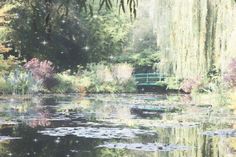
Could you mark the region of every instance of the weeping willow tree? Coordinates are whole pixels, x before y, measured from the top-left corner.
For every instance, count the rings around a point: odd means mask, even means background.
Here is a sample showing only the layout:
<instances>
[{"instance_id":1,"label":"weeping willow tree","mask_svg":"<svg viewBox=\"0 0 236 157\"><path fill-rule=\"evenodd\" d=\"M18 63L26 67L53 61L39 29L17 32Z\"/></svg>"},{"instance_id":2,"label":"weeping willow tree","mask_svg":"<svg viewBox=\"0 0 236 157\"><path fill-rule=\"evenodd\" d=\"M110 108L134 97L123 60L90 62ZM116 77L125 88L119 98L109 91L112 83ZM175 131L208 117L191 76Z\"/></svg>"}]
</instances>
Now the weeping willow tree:
<instances>
[{"instance_id":1,"label":"weeping willow tree","mask_svg":"<svg viewBox=\"0 0 236 157\"><path fill-rule=\"evenodd\" d=\"M206 75L214 66L224 72L225 67L229 59L236 56L236 4L234 0L188 0L184 1L180 0L156 0L152 2L156 5L154 12L156 23L157 41L157 45L162 52L162 58L160 66L163 72L182 78Z\"/></svg>"}]
</instances>

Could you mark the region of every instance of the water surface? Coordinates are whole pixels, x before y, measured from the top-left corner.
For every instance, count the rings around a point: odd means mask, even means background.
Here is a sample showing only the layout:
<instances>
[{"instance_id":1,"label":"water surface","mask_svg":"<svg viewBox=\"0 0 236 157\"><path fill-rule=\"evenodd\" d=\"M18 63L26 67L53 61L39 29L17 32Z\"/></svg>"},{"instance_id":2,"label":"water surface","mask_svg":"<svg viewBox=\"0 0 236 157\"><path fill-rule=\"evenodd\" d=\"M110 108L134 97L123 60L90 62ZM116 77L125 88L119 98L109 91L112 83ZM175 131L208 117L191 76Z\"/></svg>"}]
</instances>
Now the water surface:
<instances>
[{"instance_id":1,"label":"water surface","mask_svg":"<svg viewBox=\"0 0 236 157\"><path fill-rule=\"evenodd\" d=\"M214 106L214 104L195 104L178 101L179 96L172 96L149 94L124 94L114 95L98 94L85 96L73 95L58 95L30 96L26 98L1 98L0 103L0 156L5 157L9 156L16 157L100 157L194 157L231 157L236 156L236 117L233 110L222 106Z\"/></svg>"}]
</instances>

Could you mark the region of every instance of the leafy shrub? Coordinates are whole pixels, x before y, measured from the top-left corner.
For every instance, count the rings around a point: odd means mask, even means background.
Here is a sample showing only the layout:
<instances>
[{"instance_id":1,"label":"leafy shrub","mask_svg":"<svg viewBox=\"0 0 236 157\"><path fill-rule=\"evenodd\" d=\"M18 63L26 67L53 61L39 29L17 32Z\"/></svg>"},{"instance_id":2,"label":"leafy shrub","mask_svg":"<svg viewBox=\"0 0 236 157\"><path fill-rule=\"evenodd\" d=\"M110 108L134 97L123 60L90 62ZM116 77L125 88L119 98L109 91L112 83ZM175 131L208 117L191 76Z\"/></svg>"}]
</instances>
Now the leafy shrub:
<instances>
[{"instance_id":1,"label":"leafy shrub","mask_svg":"<svg viewBox=\"0 0 236 157\"><path fill-rule=\"evenodd\" d=\"M40 61L39 59L35 58L33 58L24 65L24 68L31 72L35 80L36 79L37 81L41 81L46 88L50 88L54 85L51 85L54 84L52 77L54 76L54 68L52 62L51 62L47 60ZM52 84L50 84L51 82Z\"/></svg>"},{"instance_id":2,"label":"leafy shrub","mask_svg":"<svg viewBox=\"0 0 236 157\"><path fill-rule=\"evenodd\" d=\"M17 64L21 63L17 60L17 58L13 56L10 56L6 59L4 59L4 56L0 54L0 75L4 75L9 73L9 71L14 70L12 69L16 68Z\"/></svg>"},{"instance_id":3,"label":"leafy shrub","mask_svg":"<svg viewBox=\"0 0 236 157\"><path fill-rule=\"evenodd\" d=\"M77 91L81 93L86 93L88 91L92 84L92 78L88 76L90 75L81 75L80 74L79 79L77 86L78 87Z\"/></svg>"},{"instance_id":4,"label":"leafy shrub","mask_svg":"<svg viewBox=\"0 0 236 157\"><path fill-rule=\"evenodd\" d=\"M105 83L97 84L93 84L88 88L88 92L95 93L114 93L118 92L118 90L115 82L103 82Z\"/></svg>"},{"instance_id":5,"label":"leafy shrub","mask_svg":"<svg viewBox=\"0 0 236 157\"><path fill-rule=\"evenodd\" d=\"M4 76L8 75L9 73L16 65L18 63L17 58L16 58L12 56L10 56L6 59L4 59L4 57L1 53L0 56L0 93L3 94L7 94L11 93L10 85L9 84L6 80Z\"/></svg>"},{"instance_id":6,"label":"leafy shrub","mask_svg":"<svg viewBox=\"0 0 236 157\"><path fill-rule=\"evenodd\" d=\"M43 87L44 87L48 90L52 90L52 88L56 87L59 83L58 79L54 77L50 77L46 79L43 81Z\"/></svg>"},{"instance_id":7,"label":"leafy shrub","mask_svg":"<svg viewBox=\"0 0 236 157\"><path fill-rule=\"evenodd\" d=\"M235 87L236 85L236 58L233 58L229 64L227 70L224 74L223 79L224 77L224 82L230 87Z\"/></svg>"},{"instance_id":8,"label":"leafy shrub","mask_svg":"<svg viewBox=\"0 0 236 157\"><path fill-rule=\"evenodd\" d=\"M81 93L88 92L88 89L91 85L91 75L90 78L86 70L84 71L80 71L79 74L80 74L79 76L74 74L75 75L71 75L70 72L71 71L65 71L61 73L56 74L55 78L57 81L57 85L52 88L51 91L51 92L56 93L64 93L79 92Z\"/></svg>"},{"instance_id":9,"label":"leafy shrub","mask_svg":"<svg viewBox=\"0 0 236 157\"><path fill-rule=\"evenodd\" d=\"M62 93L60 94L65 93L69 93L73 92L72 85L72 83L70 82L65 81L57 78L57 82L58 81L56 86L54 86L51 90L51 92L56 93Z\"/></svg>"},{"instance_id":10,"label":"leafy shrub","mask_svg":"<svg viewBox=\"0 0 236 157\"><path fill-rule=\"evenodd\" d=\"M106 65L103 63L98 63L100 64L95 64L89 65L89 71L83 74L90 79L90 86L85 88L87 88L89 92L97 92L101 93L106 92L110 93L125 92L132 92L136 90L135 82L132 77L133 69L132 65L126 63L112 64ZM82 74L82 77L83 79L83 75Z\"/></svg>"},{"instance_id":11,"label":"leafy shrub","mask_svg":"<svg viewBox=\"0 0 236 157\"><path fill-rule=\"evenodd\" d=\"M119 83L120 81L120 83L129 81L132 77L132 74L134 69L130 64L124 63L118 63L120 64L115 64L112 68L112 72L114 77L116 78Z\"/></svg>"},{"instance_id":12,"label":"leafy shrub","mask_svg":"<svg viewBox=\"0 0 236 157\"><path fill-rule=\"evenodd\" d=\"M173 90L177 90L180 89L180 82L181 84L180 80L175 77L167 77L165 80L166 86L167 84L167 89Z\"/></svg>"},{"instance_id":13,"label":"leafy shrub","mask_svg":"<svg viewBox=\"0 0 236 157\"><path fill-rule=\"evenodd\" d=\"M6 83L10 89L11 93L14 94L23 94L36 92L40 90L41 88L41 82L34 79L31 73L32 72L26 71L20 67L19 67L13 70L7 75L5 75L5 79Z\"/></svg>"},{"instance_id":14,"label":"leafy shrub","mask_svg":"<svg viewBox=\"0 0 236 157\"><path fill-rule=\"evenodd\" d=\"M31 72L26 70L20 66L19 67L20 62L16 57L10 56L8 58L4 59L3 55L0 55L0 92L4 94L11 94L9 93L16 94L24 94L32 92L36 92L41 89L41 81L39 80L35 80L33 77Z\"/></svg>"},{"instance_id":15,"label":"leafy shrub","mask_svg":"<svg viewBox=\"0 0 236 157\"><path fill-rule=\"evenodd\" d=\"M135 68L136 71L141 72L152 71L155 67L158 62L159 64L160 58L160 53L150 49L146 49L142 52L138 53L129 53L118 56L114 59L116 63L127 63L131 65Z\"/></svg>"},{"instance_id":16,"label":"leafy shrub","mask_svg":"<svg viewBox=\"0 0 236 157\"><path fill-rule=\"evenodd\" d=\"M70 75L66 72L62 73L60 73L55 76L55 81L57 81L55 86L51 88L51 92L56 93L66 93L74 92L78 91L76 90L77 88L75 82L77 81L77 77L73 75Z\"/></svg>"},{"instance_id":17,"label":"leafy shrub","mask_svg":"<svg viewBox=\"0 0 236 157\"><path fill-rule=\"evenodd\" d=\"M136 81L132 78L127 81L120 84L118 84L118 92L130 93L135 92L136 92L137 88L136 90Z\"/></svg>"},{"instance_id":18,"label":"leafy shrub","mask_svg":"<svg viewBox=\"0 0 236 157\"><path fill-rule=\"evenodd\" d=\"M87 70L80 70L78 74L71 75L67 72L62 72L64 73L57 74L56 78L59 80L59 85L54 88L53 89L54 92L58 92L62 93L67 92L77 92L84 93L88 92L93 93L107 93L128 92L134 92L136 89L135 82L132 77L133 68L131 65L127 64L116 64L114 65L110 64L108 65L104 63L100 63L96 64L89 64L86 69Z\"/></svg>"},{"instance_id":19,"label":"leafy shrub","mask_svg":"<svg viewBox=\"0 0 236 157\"><path fill-rule=\"evenodd\" d=\"M98 81L102 82L100 83L105 82L113 82L114 80L114 76L113 78L112 72L109 66L106 65L102 63L100 64L94 65L94 67L90 70L94 70L95 75Z\"/></svg>"},{"instance_id":20,"label":"leafy shrub","mask_svg":"<svg viewBox=\"0 0 236 157\"><path fill-rule=\"evenodd\" d=\"M0 77L0 94L8 94L12 91L10 91L10 86L7 82L3 77Z\"/></svg>"}]
</instances>

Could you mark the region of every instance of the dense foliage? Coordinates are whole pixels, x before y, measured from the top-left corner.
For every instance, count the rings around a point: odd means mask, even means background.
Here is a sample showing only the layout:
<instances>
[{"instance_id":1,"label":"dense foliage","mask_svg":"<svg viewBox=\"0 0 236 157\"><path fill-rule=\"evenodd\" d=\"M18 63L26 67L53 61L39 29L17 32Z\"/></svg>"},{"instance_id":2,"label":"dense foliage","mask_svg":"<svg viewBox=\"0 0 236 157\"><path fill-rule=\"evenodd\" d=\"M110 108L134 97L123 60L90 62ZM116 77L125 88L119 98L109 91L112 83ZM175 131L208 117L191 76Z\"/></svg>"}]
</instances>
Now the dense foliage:
<instances>
[{"instance_id":1,"label":"dense foliage","mask_svg":"<svg viewBox=\"0 0 236 157\"><path fill-rule=\"evenodd\" d=\"M53 76L54 68L55 67L53 67L51 62L46 60L42 61L40 61L36 58L33 58L24 65L24 68L31 72L35 78L35 79L40 80L44 80Z\"/></svg>"},{"instance_id":2,"label":"dense foliage","mask_svg":"<svg viewBox=\"0 0 236 157\"><path fill-rule=\"evenodd\" d=\"M229 17L233 17L232 9L224 9L234 7L235 3L214 1L227 7L220 8L218 13L216 7L210 3L204 4L193 3L193 0L188 2L188 6L197 8L196 13L206 18L200 19L194 16L191 9L183 12L175 12L177 6L184 8L185 6L175 1L171 6L169 1L152 1L148 3L144 1L140 3L139 14L136 13L137 5L137 0L120 0L116 1L108 0L93 1L61 0L56 1L50 0L39 1L35 0L18 0L12 1L6 0L0 2L0 51L1 55L0 62L0 76L1 92L7 92L7 88L14 93L26 93L31 90L30 84L36 84L40 90L44 87L45 92L121 92L134 91L135 82L132 78L132 73L161 71L168 77L165 81L169 90L173 88L189 93L194 91L203 92L211 92L220 89L233 88L235 84L235 64L234 58L227 68L227 61L234 57L234 44L235 39L231 39L234 34L232 27L235 21L225 24L217 23L217 19L224 21L226 16L219 16L224 13ZM192 24L189 28L183 21L187 18L193 19ZM176 20L178 16L184 17L179 24ZM226 39L222 39L222 34L229 34ZM129 16L138 16L133 22ZM12 89L12 83L17 83L16 89ZM204 9L201 13L201 8L210 8L208 13ZM126 72L127 78L123 78L122 72ZM165 16L160 12L164 9L166 12ZM217 16L208 19L212 14ZM221 27L227 31L222 33Z\"/></svg>"},{"instance_id":3,"label":"dense foliage","mask_svg":"<svg viewBox=\"0 0 236 157\"><path fill-rule=\"evenodd\" d=\"M156 68L160 60L160 52L156 52L151 49L145 49L145 50L138 53L125 53L116 57L114 57L114 62L122 63L126 63L124 62L131 64L135 67L135 72L152 72L156 71Z\"/></svg>"},{"instance_id":4,"label":"dense foliage","mask_svg":"<svg viewBox=\"0 0 236 157\"><path fill-rule=\"evenodd\" d=\"M55 64L57 69L63 70L68 68L73 69L79 64L85 65L89 62L97 62L108 59L110 55L121 53L126 41L131 23L129 17L125 15L119 16L115 11L115 7L113 11L101 11L93 16L89 16L82 12L78 12L73 4L68 4L70 8L70 12L63 16L58 14L56 8L52 9L50 31L45 29L45 17L47 14L44 9L44 2L40 1L32 1L30 4L26 3L17 3L4 6L13 9L10 9L12 19L9 24L6 25L6 29L11 29L7 34L5 31L5 36L3 42L10 41L11 54L18 56L22 59L26 59L28 60L35 57L38 58L51 60ZM59 3L54 5L59 5Z\"/></svg>"},{"instance_id":5,"label":"dense foliage","mask_svg":"<svg viewBox=\"0 0 236 157\"><path fill-rule=\"evenodd\" d=\"M54 87L53 92L60 93L70 92L91 93L113 93L128 92L132 92L136 91L136 87L135 82L132 76L133 71L133 67L130 65L126 63L116 64L108 64L101 63L97 64L88 64L86 68L86 70L79 70L76 74L70 75L70 71L66 71L57 75L56 77L59 82L58 86Z\"/></svg>"},{"instance_id":6,"label":"dense foliage","mask_svg":"<svg viewBox=\"0 0 236 157\"><path fill-rule=\"evenodd\" d=\"M236 22L236 4L234 0L223 1L219 0L212 0L208 1L204 0L190 0L185 2L174 0L156 0L153 3L154 8L153 10L155 19L157 41L157 45L162 53L161 52L162 71L166 73L170 74L179 78L185 78L202 76L205 77L213 68L217 68L217 70L222 71L227 67L230 58L235 57L236 45L236 38L235 40L236 32L235 28Z\"/></svg>"}]
</instances>

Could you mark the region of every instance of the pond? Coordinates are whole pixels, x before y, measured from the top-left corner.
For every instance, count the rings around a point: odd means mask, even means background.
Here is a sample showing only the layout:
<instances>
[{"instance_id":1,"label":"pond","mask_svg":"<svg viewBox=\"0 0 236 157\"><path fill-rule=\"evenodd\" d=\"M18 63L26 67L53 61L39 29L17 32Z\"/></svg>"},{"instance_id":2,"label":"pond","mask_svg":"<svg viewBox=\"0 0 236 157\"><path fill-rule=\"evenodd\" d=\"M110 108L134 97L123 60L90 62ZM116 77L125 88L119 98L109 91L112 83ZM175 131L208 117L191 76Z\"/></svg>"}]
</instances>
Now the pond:
<instances>
[{"instance_id":1,"label":"pond","mask_svg":"<svg viewBox=\"0 0 236 157\"><path fill-rule=\"evenodd\" d=\"M204 104L184 103L178 95L133 94L118 94L114 95L102 94L94 94L83 96L71 94L72 95L52 95L30 96L22 98L12 97L0 99L0 156L5 157L9 156L14 157L112 157L231 157L236 156L236 120L235 111L225 106L214 106L214 104Z\"/></svg>"}]
</instances>

